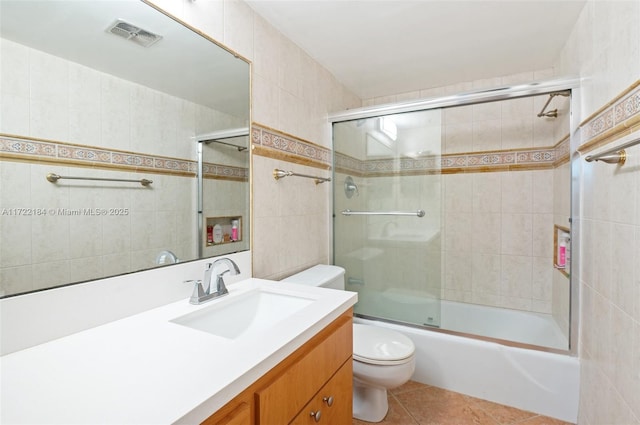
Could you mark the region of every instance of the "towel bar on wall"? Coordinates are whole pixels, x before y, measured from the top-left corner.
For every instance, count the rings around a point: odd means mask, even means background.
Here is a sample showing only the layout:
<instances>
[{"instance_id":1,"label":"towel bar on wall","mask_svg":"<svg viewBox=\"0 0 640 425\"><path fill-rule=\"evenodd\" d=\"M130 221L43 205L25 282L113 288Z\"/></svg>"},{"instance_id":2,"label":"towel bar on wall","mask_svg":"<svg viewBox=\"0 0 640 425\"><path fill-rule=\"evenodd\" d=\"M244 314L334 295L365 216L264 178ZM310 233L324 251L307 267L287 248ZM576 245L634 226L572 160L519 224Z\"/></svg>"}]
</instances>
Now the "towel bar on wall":
<instances>
[{"instance_id":1,"label":"towel bar on wall","mask_svg":"<svg viewBox=\"0 0 640 425\"><path fill-rule=\"evenodd\" d=\"M55 183L61 179L85 180L96 181L123 182L130 182L139 183L146 187L147 187L154 182L152 180L144 179L140 179L136 180L132 179L121 179L107 178L85 177L61 176L54 173L47 173L46 179L50 182Z\"/></svg>"},{"instance_id":2,"label":"towel bar on wall","mask_svg":"<svg viewBox=\"0 0 640 425\"><path fill-rule=\"evenodd\" d=\"M278 169L274 169L273 174L274 179L278 180L285 177L290 176L294 176L314 179L316 184L320 184L326 182L330 182L331 178L320 177L296 173L290 171L286 171Z\"/></svg>"},{"instance_id":3,"label":"towel bar on wall","mask_svg":"<svg viewBox=\"0 0 640 425\"><path fill-rule=\"evenodd\" d=\"M628 142L622 144L616 147L594 155L589 155L585 157L586 162L598 161L602 161L611 164L616 164L623 165L626 161L627 156L625 149L631 147L635 145L640 144L640 136Z\"/></svg>"}]
</instances>

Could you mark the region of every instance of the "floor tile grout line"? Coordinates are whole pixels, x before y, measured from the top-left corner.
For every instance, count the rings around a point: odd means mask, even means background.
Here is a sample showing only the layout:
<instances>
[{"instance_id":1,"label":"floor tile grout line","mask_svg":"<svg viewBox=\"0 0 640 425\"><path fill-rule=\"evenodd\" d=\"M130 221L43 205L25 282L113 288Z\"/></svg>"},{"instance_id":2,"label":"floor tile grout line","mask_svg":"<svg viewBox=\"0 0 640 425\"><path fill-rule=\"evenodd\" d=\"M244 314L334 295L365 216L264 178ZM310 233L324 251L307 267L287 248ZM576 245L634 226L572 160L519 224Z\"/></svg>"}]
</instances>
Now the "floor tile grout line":
<instances>
[{"instance_id":1,"label":"floor tile grout line","mask_svg":"<svg viewBox=\"0 0 640 425\"><path fill-rule=\"evenodd\" d=\"M396 394L391 393L391 395L395 400L407 414L411 419L414 423L416 425L420 425L420 423L407 408L396 396ZM417 390L412 390L404 392L402 393L407 393L419 390L420 389L415 389Z\"/></svg>"}]
</instances>

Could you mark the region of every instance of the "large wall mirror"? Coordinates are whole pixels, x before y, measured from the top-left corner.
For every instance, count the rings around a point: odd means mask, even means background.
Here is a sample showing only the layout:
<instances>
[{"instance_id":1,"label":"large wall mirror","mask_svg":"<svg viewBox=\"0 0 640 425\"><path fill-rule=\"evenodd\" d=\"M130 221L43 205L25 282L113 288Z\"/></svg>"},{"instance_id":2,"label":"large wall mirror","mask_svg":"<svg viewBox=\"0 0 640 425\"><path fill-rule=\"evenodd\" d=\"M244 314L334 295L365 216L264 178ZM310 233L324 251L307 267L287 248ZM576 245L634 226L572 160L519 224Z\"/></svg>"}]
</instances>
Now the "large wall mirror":
<instances>
[{"instance_id":1,"label":"large wall mirror","mask_svg":"<svg viewBox=\"0 0 640 425\"><path fill-rule=\"evenodd\" d=\"M2 297L249 249L249 182L250 66L247 61L140 0L106 0L100 1L0 0L0 289Z\"/></svg>"}]
</instances>

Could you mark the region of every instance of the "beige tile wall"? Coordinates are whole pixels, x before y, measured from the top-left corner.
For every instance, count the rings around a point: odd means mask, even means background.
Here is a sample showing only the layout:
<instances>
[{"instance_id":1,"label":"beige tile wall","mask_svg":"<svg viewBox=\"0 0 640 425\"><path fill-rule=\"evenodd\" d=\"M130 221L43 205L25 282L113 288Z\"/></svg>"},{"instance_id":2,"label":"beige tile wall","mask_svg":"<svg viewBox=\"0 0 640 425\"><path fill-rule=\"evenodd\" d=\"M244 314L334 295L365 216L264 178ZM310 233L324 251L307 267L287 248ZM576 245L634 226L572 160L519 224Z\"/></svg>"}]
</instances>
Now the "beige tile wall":
<instances>
[{"instance_id":1,"label":"beige tile wall","mask_svg":"<svg viewBox=\"0 0 640 425\"><path fill-rule=\"evenodd\" d=\"M312 265L330 262L331 216L330 184L315 185L311 179L287 178L276 182L271 176L274 167L310 175L328 176L330 172L311 167L260 156L254 156L254 177L253 182L255 229L253 249L254 255L254 274L259 277L280 278L294 273ZM253 121L325 147L331 148L331 127L326 118L328 112L360 106L360 100L348 91L325 69L256 14L254 18Z\"/></svg>"},{"instance_id":2,"label":"beige tile wall","mask_svg":"<svg viewBox=\"0 0 640 425\"><path fill-rule=\"evenodd\" d=\"M579 423L584 425L609 424L640 424L640 269L637 262L640 257L640 175L637 171L640 147L629 149L630 162L621 168L600 163L582 163L583 167L580 180L582 192L580 338L581 375ZM586 5L558 61L559 72L585 77L582 93L582 114L583 119L608 103L640 78L640 3L636 1L620 1L614 2L589 0Z\"/></svg>"},{"instance_id":3,"label":"beige tile wall","mask_svg":"<svg viewBox=\"0 0 640 425\"><path fill-rule=\"evenodd\" d=\"M253 267L255 276L273 279L279 279L316 264L329 262L331 217L329 209L330 187L327 183L316 185L313 180L299 177L287 177L276 181L272 176L273 169L277 168L298 173L326 176L330 172L274 159L260 157L254 160L254 212Z\"/></svg>"},{"instance_id":4,"label":"beige tile wall","mask_svg":"<svg viewBox=\"0 0 640 425\"><path fill-rule=\"evenodd\" d=\"M552 312L553 204L554 170L488 173L450 174L443 175L444 213L444 267L443 296L446 299L546 313Z\"/></svg>"}]
</instances>

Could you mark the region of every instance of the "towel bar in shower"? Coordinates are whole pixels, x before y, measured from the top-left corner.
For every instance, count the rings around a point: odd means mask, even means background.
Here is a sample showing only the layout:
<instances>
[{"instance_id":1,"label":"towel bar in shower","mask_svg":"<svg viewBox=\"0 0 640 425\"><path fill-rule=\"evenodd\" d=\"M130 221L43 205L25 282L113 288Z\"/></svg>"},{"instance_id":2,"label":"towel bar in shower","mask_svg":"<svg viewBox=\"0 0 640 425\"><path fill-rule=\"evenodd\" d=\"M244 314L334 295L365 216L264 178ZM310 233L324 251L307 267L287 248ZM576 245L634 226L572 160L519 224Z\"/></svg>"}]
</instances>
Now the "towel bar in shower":
<instances>
[{"instance_id":1,"label":"towel bar in shower","mask_svg":"<svg viewBox=\"0 0 640 425\"><path fill-rule=\"evenodd\" d=\"M410 216L425 217L425 210L419 209L416 211L405 212L401 211L353 211L349 209L341 211L341 214L346 216L357 215L382 215L405 216Z\"/></svg>"}]
</instances>

